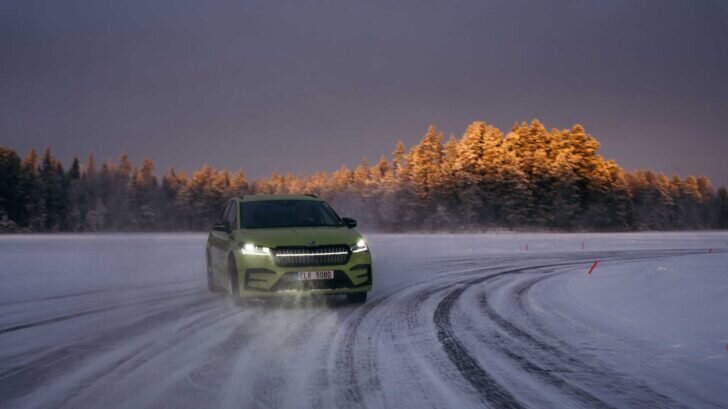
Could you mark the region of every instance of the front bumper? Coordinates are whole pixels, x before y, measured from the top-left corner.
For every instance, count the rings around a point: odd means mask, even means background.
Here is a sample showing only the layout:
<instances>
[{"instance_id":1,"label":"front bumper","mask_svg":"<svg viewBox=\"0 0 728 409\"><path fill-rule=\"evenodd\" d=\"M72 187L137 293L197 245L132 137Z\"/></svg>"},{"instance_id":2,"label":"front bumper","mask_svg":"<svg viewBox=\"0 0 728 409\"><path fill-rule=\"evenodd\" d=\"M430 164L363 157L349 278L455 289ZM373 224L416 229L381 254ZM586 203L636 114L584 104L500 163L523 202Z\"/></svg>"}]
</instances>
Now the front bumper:
<instances>
[{"instance_id":1,"label":"front bumper","mask_svg":"<svg viewBox=\"0 0 728 409\"><path fill-rule=\"evenodd\" d=\"M236 252L235 256L238 273L238 280L239 296L263 296L307 295L320 294L342 294L366 292L371 290L373 281L371 253L366 252L353 253L346 264L336 265L301 267L278 267L270 256L244 255L240 252ZM298 271L330 271L334 270L334 279L328 280L298 280Z\"/></svg>"}]
</instances>

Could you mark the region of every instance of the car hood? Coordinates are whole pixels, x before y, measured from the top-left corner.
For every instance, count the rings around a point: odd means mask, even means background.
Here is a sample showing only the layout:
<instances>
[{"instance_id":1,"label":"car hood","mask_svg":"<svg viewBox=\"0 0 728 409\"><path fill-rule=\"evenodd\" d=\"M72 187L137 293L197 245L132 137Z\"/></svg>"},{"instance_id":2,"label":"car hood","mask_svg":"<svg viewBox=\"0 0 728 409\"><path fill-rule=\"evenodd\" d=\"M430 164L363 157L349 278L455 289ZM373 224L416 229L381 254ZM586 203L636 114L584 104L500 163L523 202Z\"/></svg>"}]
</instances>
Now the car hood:
<instances>
[{"instance_id":1,"label":"car hood","mask_svg":"<svg viewBox=\"0 0 728 409\"><path fill-rule=\"evenodd\" d=\"M258 245L272 248L286 246L313 246L343 244L349 245L353 244L363 236L354 229L343 227L308 227L286 228L256 229L244 229L237 232L236 239L242 243L253 243Z\"/></svg>"}]
</instances>

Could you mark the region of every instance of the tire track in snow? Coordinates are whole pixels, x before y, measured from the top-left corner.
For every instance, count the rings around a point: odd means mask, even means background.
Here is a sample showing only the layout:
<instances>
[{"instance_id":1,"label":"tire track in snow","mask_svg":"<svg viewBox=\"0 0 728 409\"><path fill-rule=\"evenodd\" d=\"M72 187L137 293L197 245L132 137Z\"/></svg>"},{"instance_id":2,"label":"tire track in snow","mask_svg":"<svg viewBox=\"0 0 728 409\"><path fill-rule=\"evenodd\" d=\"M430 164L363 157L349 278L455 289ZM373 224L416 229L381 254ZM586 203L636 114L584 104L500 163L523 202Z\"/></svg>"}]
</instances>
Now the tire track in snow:
<instances>
[{"instance_id":1,"label":"tire track in snow","mask_svg":"<svg viewBox=\"0 0 728 409\"><path fill-rule=\"evenodd\" d=\"M467 279L460 282L462 286L452 291L438 304L433 319L437 329L437 337L451 362L455 365L463 376L475 389L484 401L497 407L512 408L519 408L524 407L522 403L515 399L511 393L494 379L477 361L457 337L451 322L451 313L455 303L468 288L489 281L506 276L519 274L542 269L560 268L581 265L587 260L594 257L594 253L582 256L583 260L579 260L541 265L533 265L504 271L473 279ZM565 388L572 394L580 398L583 402L598 407L608 408L612 407L595 396L569 384L543 370L537 365L509 351L505 351L505 355L511 359L515 359L522 369L526 368L553 386ZM620 259L620 252L605 252L598 255L605 260ZM626 258L642 259L646 257L635 252ZM515 326L503 318L500 322ZM495 349L500 349L495 345L489 345ZM693 250L683 252L693 254ZM665 395L655 394L661 398ZM664 251L659 253L664 256Z\"/></svg>"},{"instance_id":2,"label":"tire track in snow","mask_svg":"<svg viewBox=\"0 0 728 409\"><path fill-rule=\"evenodd\" d=\"M128 339L122 344L113 345L109 350L100 355L89 358L84 367L94 367L98 369L78 378L73 388L66 392L59 406L82 407L88 404L75 403L77 399L82 402L90 396L104 396L107 380L113 379L117 382L129 381L139 374L144 367L166 359L178 349L176 339L187 339L196 335L199 331L213 327L229 318L231 314L219 313L223 306L210 304L210 308L197 308L186 313L190 318L188 323L178 326L177 322L184 318L179 318L166 322L161 322L142 336L135 338ZM174 377L180 371L176 371L144 386L157 385ZM217 339L206 337L205 342L213 343ZM112 362L104 362L110 356L117 356ZM136 344L136 348L125 350L126 346ZM178 359L181 355L175 355L171 360ZM134 393L141 395L138 389Z\"/></svg>"},{"instance_id":3,"label":"tire track in snow","mask_svg":"<svg viewBox=\"0 0 728 409\"><path fill-rule=\"evenodd\" d=\"M613 407L592 394L565 381L552 373L558 370L545 368L531 361L524 356L519 354L509 347L510 341L497 332L495 332L487 336L482 333L476 333L475 338L490 349L495 350L508 358L515 363L524 372L539 379L544 383L567 392L569 396L576 397L582 404L590 407L606 409L612 409ZM473 282L484 283L496 279L500 279L505 276L501 273L496 275L480 279L472 280ZM472 289L472 285L464 287L458 294L458 298L466 291ZM512 269L511 273L518 273Z\"/></svg>"},{"instance_id":4,"label":"tire track in snow","mask_svg":"<svg viewBox=\"0 0 728 409\"><path fill-rule=\"evenodd\" d=\"M64 321L71 319L104 312L117 309L131 307L139 304L150 303L154 303L179 297L180 295L197 293L201 290L192 288L194 289L184 289L175 291L162 296L157 296L137 301L133 303L126 303L122 302L114 305L87 310L59 316L40 320L23 323L4 328L0 328L0 335L11 332Z\"/></svg>"},{"instance_id":5,"label":"tire track in snow","mask_svg":"<svg viewBox=\"0 0 728 409\"><path fill-rule=\"evenodd\" d=\"M179 315L181 311L187 311L210 303L214 300L208 298L204 298L181 304L170 305L156 312L148 314L141 319L114 329L82 342L60 347L43 354L29 362L8 368L0 373L0 404L10 401L20 396L29 394L42 387L48 382L85 364L85 360L98 353L100 349L130 337L141 336L151 328L156 327L160 321L170 321Z\"/></svg>"},{"instance_id":6,"label":"tire track in snow","mask_svg":"<svg viewBox=\"0 0 728 409\"><path fill-rule=\"evenodd\" d=\"M498 326L504 333L531 348L528 352L531 356L537 355L548 363L548 370L515 351L511 342L498 333L494 333L495 343L489 337L482 334L476 338L512 361L528 373L553 386L557 387L591 407L601 407L608 408L612 406L588 391L565 380L553 373L569 374L575 370L596 376L601 382L586 382L590 389L604 388L613 396L626 395L630 406L649 408L675 407L679 408L684 406L640 382L636 384L634 380L624 379L623 375L602 367L597 367L575 358L577 354L572 347L566 352L540 340L496 312L485 292L481 292L476 298L478 306L494 324ZM507 272L507 274L518 274L530 271L540 275L535 279L529 280L525 286L517 286L513 292L517 305L523 306L523 300L529 288L541 281L562 273L536 272L535 270L551 268L555 265L544 265ZM623 259L611 252L610 257L612 261L641 260L664 256L664 252L657 255L649 253L641 255L630 254ZM489 276L477 282L482 284L492 280L497 276ZM560 345L569 345L561 340ZM582 377L581 382L585 382Z\"/></svg>"},{"instance_id":7,"label":"tire track in snow","mask_svg":"<svg viewBox=\"0 0 728 409\"><path fill-rule=\"evenodd\" d=\"M569 370L559 368L551 362L544 366L534 362L515 348L512 341L496 330L492 334L486 335L482 333L477 333L475 338L483 344L499 353L507 358L523 371L529 375L538 379L545 384L549 385L563 392L568 396L574 398L583 405L595 408L612 409L614 407L588 391L571 383L559 376L554 374L558 372L565 372ZM482 303L487 303L485 294L481 293L476 297L478 304L482 309ZM555 348L549 347L550 351L555 352Z\"/></svg>"},{"instance_id":8,"label":"tire track in snow","mask_svg":"<svg viewBox=\"0 0 728 409\"><path fill-rule=\"evenodd\" d=\"M360 369L356 364L356 358L358 354L355 350L355 343L361 326L368 314L386 300L387 296L369 302L354 309L345 322L345 326L342 330L342 340L335 361L336 368L345 367L344 373L336 372L332 384L341 383L344 389L338 391L336 399L339 403L336 407L364 407L364 394L362 390ZM367 368L370 374L366 377L369 389L381 389L381 385L375 368Z\"/></svg>"},{"instance_id":9,"label":"tire track in snow","mask_svg":"<svg viewBox=\"0 0 728 409\"><path fill-rule=\"evenodd\" d=\"M9 307L26 304L33 304L67 299L78 298L101 294L118 294L121 292L130 292L155 288L166 287L174 287L186 284L201 282L202 278L195 278L191 279L180 279L171 283L167 282L145 284L141 285L129 285L112 288L104 288L85 291L67 293L63 294L47 296L41 298L31 299L26 299L8 302L0 302L0 308Z\"/></svg>"},{"instance_id":10,"label":"tire track in snow","mask_svg":"<svg viewBox=\"0 0 728 409\"><path fill-rule=\"evenodd\" d=\"M381 386L377 374L370 369L376 368L376 362L371 358L376 353L372 349L354 354L354 347L348 347L358 336L359 327L372 321L376 324L367 326L368 331L376 331L386 322L380 314L370 312L401 307L404 308L405 322L409 330L421 325L415 316L422 303L434 294L446 290L454 285L473 280L472 275L480 276L485 272L501 271L507 264L485 268L471 268L478 265L476 261L467 264L467 270L445 276L433 282L424 282L408 287L402 288L388 294L386 298L376 300L377 304L370 303L355 310L360 312L354 322L342 330L345 334L346 341L342 343L345 358L337 361L337 365L344 365L350 368L344 384L344 398L339 397L339 401L350 406L354 403L359 407L364 407L363 396L367 396L361 389L360 377L366 379L367 390L379 390ZM355 355L370 357L368 368L363 368L356 365ZM400 303L395 303L395 296L403 292L410 292L418 286L425 287L405 296ZM489 262L498 261L514 262L520 258L507 257L499 259L488 259ZM513 407L517 408L522 406L503 406L504 400L498 400L503 408ZM457 388L461 386L457 383L452 385ZM457 369L459 363L454 362ZM415 370L410 364L409 369ZM481 381L486 378L481 376ZM339 379L340 375L334 378ZM508 394L507 390L503 395Z\"/></svg>"},{"instance_id":11,"label":"tire track in snow","mask_svg":"<svg viewBox=\"0 0 728 409\"><path fill-rule=\"evenodd\" d=\"M143 383L139 389L141 393L132 407L218 407L220 383L221 373L232 372L233 362L229 357L256 337L255 327L259 322L258 318L230 308L226 314L216 317L209 324L203 324L182 334L174 334L173 340L181 338L178 342L171 342L171 347L159 351L159 354L149 354L148 360L135 363L133 371L126 371L125 379L134 379L135 375L143 376L147 370L162 367L175 368L150 384ZM194 385L194 391L204 391L204 394L190 393L189 385Z\"/></svg>"},{"instance_id":12,"label":"tire track in snow","mask_svg":"<svg viewBox=\"0 0 728 409\"><path fill-rule=\"evenodd\" d=\"M423 282L388 293L385 297L374 300L353 310L349 317L354 316L353 320L345 325L340 331L344 340L340 345L334 364L338 367L343 365L349 369L344 373L334 372L333 383L342 382L344 389L337 391L337 407L348 406L365 407L364 397L381 389L382 385L377 372L376 349L372 339L377 339L377 335L385 330L400 309L404 309L405 324L410 331L413 326L419 326L415 313L429 297L452 286L454 282L462 282L463 276L469 277L474 273L482 273L484 268L476 269L469 268L456 274L446 276L433 282ZM368 338L367 351L356 350L355 345L356 340L363 336ZM366 366L357 365L357 357L366 360ZM409 362L402 363L415 373L415 369ZM497 271L498 267L490 267L485 271ZM398 297L401 293L408 293L403 297ZM387 402L381 402L385 407Z\"/></svg>"},{"instance_id":13,"label":"tire track in snow","mask_svg":"<svg viewBox=\"0 0 728 409\"><path fill-rule=\"evenodd\" d=\"M437 337L448 357L484 401L498 408L513 409L521 409L525 407L509 392L493 379L491 375L478 364L476 359L469 353L465 347L456 337L450 321L450 314L455 302L468 287L462 286L450 292L437 306L433 320L437 329Z\"/></svg>"},{"instance_id":14,"label":"tire track in snow","mask_svg":"<svg viewBox=\"0 0 728 409\"><path fill-rule=\"evenodd\" d=\"M298 353L297 346L304 345L313 337L316 324L330 312L320 306L313 306L317 308L299 322L297 326L287 331L285 337L281 340L280 345L275 348L278 352L263 360L260 366L264 368L276 368L278 371L264 372L255 379L253 389L262 392L256 402L259 407L282 407L280 394L276 393L276 389L285 388L290 381L281 370L286 367L286 360L291 353L294 357ZM285 314L289 307L285 306L281 308ZM308 308L311 304L305 304L298 307ZM299 313L306 313L310 311L293 311ZM270 310L262 313L269 313L278 312Z\"/></svg>"}]
</instances>

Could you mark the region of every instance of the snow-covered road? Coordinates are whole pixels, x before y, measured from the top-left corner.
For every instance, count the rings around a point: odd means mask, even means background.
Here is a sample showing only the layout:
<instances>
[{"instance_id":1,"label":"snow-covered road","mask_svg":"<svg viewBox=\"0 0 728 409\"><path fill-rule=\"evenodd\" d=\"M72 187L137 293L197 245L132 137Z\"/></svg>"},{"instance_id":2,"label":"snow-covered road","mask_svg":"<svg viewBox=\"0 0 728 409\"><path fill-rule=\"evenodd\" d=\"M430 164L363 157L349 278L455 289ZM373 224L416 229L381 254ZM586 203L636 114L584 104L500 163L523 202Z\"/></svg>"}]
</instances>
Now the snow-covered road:
<instances>
[{"instance_id":1,"label":"snow-covered road","mask_svg":"<svg viewBox=\"0 0 728 409\"><path fill-rule=\"evenodd\" d=\"M615 408L728 408L728 233L615 234L368 235L375 259L375 288L364 306L349 306L342 299L302 299L295 303L261 303L236 307L226 297L206 292L203 254L205 235L0 236L0 407L137 408L147 407L302 408L412 408L445 407L559 408L582 407ZM600 262L592 275L586 273L597 258Z\"/></svg>"}]
</instances>

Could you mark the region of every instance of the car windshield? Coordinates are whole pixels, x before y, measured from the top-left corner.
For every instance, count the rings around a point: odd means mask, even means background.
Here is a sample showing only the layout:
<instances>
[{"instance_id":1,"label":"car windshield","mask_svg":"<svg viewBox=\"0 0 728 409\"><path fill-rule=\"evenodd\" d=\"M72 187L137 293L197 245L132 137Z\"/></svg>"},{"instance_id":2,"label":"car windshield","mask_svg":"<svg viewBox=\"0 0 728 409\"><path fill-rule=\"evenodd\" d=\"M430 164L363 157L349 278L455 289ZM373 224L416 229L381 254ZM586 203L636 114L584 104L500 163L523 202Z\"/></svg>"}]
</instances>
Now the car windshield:
<instances>
[{"instance_id":1,"label":"car windshield","mask_svg":"<svg viewBox=\"0 0 728 409\"><path fill-rule=\"evenodd\" d=\"M313 200L263 200L265 201L244 202L240 204L242 219L242 227L247 228L269 228L292 227L311 227L340 226L344 224L326 203Z\"/></svg>"}]
</instances>

